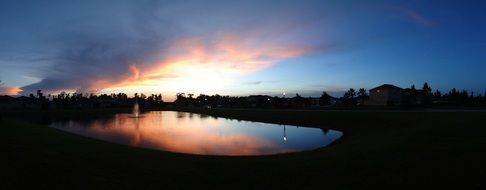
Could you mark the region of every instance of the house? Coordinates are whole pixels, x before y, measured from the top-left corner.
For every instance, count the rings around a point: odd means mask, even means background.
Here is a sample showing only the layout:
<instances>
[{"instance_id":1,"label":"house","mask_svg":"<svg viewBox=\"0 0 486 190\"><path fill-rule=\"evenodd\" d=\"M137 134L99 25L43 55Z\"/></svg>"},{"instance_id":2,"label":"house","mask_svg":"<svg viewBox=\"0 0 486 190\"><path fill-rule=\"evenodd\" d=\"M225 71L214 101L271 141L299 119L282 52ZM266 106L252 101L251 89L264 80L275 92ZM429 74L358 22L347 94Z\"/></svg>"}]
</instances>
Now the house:
<instances>
[{"instance_id":1,"label":"house","mask_svg":"<svg viewBox=\"0 0 486 190\"><path fill-rule=\"evenodd\" d=\"M424 98L426 93L424 90L412 89L408 88L404 89L390 84L384 84L369 90L369 100L365 101L365 105L383 106L390 105L417 105L422 104Z\"/></svg>"},{"instance_id":2,"label":"house","mask_svg":"<svg viewBox=\"0 0 486 190\"><path fill-rule=\"evenodd\" d=\"M402 104L403 97L404 93L404 89L401 88L390 84L384 84L382 85L369 90L369 100L364 104L371 105L376 105L380 106L391 105L398 105Z\"/></svg>"}]
</instances>

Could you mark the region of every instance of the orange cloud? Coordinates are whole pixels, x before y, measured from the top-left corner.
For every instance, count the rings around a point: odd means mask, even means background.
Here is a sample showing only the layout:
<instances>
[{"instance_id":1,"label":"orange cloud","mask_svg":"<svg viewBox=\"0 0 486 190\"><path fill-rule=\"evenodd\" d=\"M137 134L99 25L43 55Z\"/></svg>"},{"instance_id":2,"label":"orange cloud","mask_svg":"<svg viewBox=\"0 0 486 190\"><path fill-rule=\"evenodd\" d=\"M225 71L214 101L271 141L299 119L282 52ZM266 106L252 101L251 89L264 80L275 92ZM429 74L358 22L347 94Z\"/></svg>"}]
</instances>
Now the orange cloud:
<instances>
[{"instance_id":1,"label":"orange cloud","mask_svg":"<svg viewBox=\"0 0 486 190\"><path fill-rule=\"evenodd\" d=\"M16 86L12 87L4 86L0 86L0 95L18 95L22 90L21 91L20 87Z\"/></svg>"},{"instance_id":2,"label":"orange cloud","mask_svg":"<svg viewBox=\"0 0 486 190\"><path fill-rule=\"evenodd\" d=\"M232 78L261 70L266 68L282 60L297 57L312 51L312 48L296 44L290 44L274 39L263 39L257 36L239 36L228 34L222 34L212 40L208 40L197 37L185 37L174 41L161 53L165 57L154 63L141 65L135 64L131 65L128 69L128 74L125 80L116 82L108 86L121 91L124 89L141 89L148 91L155 88L172 91L208 91L220 89L231 83Z\"/></svg>"}]
</instances>

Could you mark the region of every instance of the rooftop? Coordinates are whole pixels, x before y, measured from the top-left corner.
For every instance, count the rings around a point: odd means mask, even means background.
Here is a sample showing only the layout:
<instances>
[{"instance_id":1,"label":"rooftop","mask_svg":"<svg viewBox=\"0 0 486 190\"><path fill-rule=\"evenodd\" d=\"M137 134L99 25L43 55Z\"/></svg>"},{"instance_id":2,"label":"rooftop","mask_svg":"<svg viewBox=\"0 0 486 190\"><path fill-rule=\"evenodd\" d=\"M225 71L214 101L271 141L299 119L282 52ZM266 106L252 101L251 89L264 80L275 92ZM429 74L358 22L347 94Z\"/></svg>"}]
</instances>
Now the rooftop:
<instances>
[{"instance_id":1,"label":"rooftop","mask_svg":"<svg viewBox=\"0 0 486 190\"><path fill-rule=\"evenodd\" d=\"M383 84L383 85L370 89L370 91L374 90L383 89L394 89L403 90L403 89L394 85L390 84Z\"/></svg>"}]
</instances>

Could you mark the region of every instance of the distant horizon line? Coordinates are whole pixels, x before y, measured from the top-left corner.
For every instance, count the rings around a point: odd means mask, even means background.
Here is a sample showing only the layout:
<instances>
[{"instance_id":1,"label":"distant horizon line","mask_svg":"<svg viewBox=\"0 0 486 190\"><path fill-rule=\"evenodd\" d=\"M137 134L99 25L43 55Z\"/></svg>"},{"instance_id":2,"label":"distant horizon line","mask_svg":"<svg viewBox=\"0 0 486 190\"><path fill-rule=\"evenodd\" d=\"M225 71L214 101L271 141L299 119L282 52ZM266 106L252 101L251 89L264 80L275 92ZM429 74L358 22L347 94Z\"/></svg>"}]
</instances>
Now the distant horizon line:
<instances>
[{"instance_id":1,"label":"distant horizon line","mask_svg":"<svg viewBox=\"0 0 486 190\"><path fill-rule=\"evenodd\" d=\"M256 96L261 95L265 96L278 97L285 97L287 98L294 97L298 94L302 97L320 97L324 91L325 92L334 97L341 97L344 93L350 89L358 90L361 88L349 88L346 90L331 91L321 90L322 91L314 90L288 91L289 92L262 92L243 94L234 94L212 93L213 94L205 93L177 92L171 95L169 99L175 100L178 93L184 93L185 95L192 94L196 97L200 95L205 95L212 96L216 95L225 96L235 97ZM72 95L73 94L80 94L88 96L92 94L97 96L101 95L124 94L131 98L135 97L135 94L149 96L153 94L157 95L161 94L162 96L167 98L167 94L162 92L154 93L149 93L137 92L129 94L125 92L115 92L107 93L97 92L99 93L91 92L78 92L75 90L70 91L68 90L55 93L50 93L43 95L53 97L58 95L64 92L64 93ZM432 89L432 94L438 90L442 93L447 93L455 89L459 92L465 91L469 94L473 92L475 96L480 95L486 95L486 90L478 93L477 91L456 88L454 87L446 91L437 89ZM21 93L16 95L0 94L0 96L21 97L29 97L31 94L35 96L38 94L34 93L24 94ZM423 88L420 86L414 86L418 90ZM396 85L389 83L384 83L383 85L390 84L396 86ZM364 88L368 93L370 89ZM410 89L411 86L403 89ZM379 85L375 87L382 86ZM42 92L44 90L39 90Z\"/></svg>"}]
</instances>

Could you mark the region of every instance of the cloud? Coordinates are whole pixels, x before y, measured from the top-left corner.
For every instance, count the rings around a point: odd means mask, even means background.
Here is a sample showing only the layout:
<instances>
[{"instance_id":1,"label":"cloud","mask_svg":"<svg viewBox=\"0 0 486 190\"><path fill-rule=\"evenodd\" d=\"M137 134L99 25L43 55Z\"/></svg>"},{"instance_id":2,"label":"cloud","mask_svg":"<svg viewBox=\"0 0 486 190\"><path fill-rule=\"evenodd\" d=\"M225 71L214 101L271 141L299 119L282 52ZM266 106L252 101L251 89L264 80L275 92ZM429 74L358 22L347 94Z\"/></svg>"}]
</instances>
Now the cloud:
<instances>
[{"instance_id":1,"label":"cloud","mask_svg":"<svg viewBox=\"0 0 486 190\"><path fill-rule=\"evenodd\" d=\"M18 87L14 86L15 87L7 86L0 86L0 95L18 95L21 91L22 90Z\"/></svg>"},{"instance_id":2,"label":"cloud","mask_svg":"<svg viewBox=\"0 0 486 190\"><path fill-rule=\"evenodd\" d=\"M388 13L395 16L398 16L399 19L409 21L407 22L412 22L419 25L427 27L433 27L437 25L438 24L431 19L422 14L421 12L407 6L401 5L387 5L381 8L390 12Z\"/></svg>"},{"instance_id":3,"label":"cloud","mask_svg":"<svg viewBox=\"0 0 486 190\"><path fill-rule=\"evenodd\" d=\"M432 27L436 25L436 23L429 19L424 16L416 11L406 8L402 7L401 9L400 7L401 12L409 18L415 22L424 26L428 27Z\"/></svg>"},{"instance_id":4,"label":"cloud","mask_svg":"<svg viewBox=\"0 0 486 190\"><path fill-rule=\"evenodd\" d=\"M258 85L262 83L264 81L252 81L250 82L246 82L242 84L249 85Z\"/></svg>"},{"instance_id":5,"label":"cloud","mask_svg":"<svg viewBox=\"0 0 486 190\"><path fill-rule=\"evenodd\" d=\"M90 21L73 23L63 26L66 31L53 32L49 38L51 44L60 50L54 55L48 55L42 60L50 62L49 66L39 69L35 76L41 78L40 82L21 87L22 93L27 94L40 89L48 93L56 93L62 91L95 92L106 90L120 90L126 88L149 90L155 88L189 90L199 89L204 90L202 85L211 83L214 88L224 85L229 82L232 75L243 75L264 69L283 60L301 56L316 50L317 46L290 39L302 34L305 29L303 25L283 21L275 22L266 21L233 23L224 23L230 26L219 26L215 29L194 21L194 27L201 26L196 30L187 28L186 20L171 16L179 14L179 10L163 9L163 14L171 17L162 17L156 5L147 4L134 10L123 19L112 18L111 23L104 25ZM86 30L94 25L94 29Z\"/></svg>"}]
</instances>

